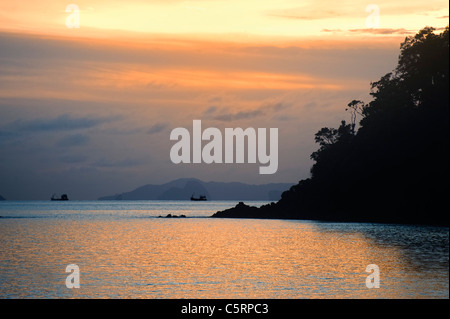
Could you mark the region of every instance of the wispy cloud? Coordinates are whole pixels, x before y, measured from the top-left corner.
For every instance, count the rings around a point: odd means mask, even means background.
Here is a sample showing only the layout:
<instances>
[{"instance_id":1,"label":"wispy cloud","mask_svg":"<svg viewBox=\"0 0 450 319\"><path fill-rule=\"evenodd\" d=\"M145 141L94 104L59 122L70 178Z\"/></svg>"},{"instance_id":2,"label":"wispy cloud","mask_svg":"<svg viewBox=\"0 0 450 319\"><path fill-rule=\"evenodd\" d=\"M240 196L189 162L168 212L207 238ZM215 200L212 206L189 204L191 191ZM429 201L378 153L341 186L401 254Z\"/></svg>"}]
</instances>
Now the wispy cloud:
<instances>
[{"instance_id":1,"label":"wispy cloud","mask_svg":"<svg viewBox=\"0 0 450 319\"><path fill-rule=\"evenodd\" d=\"M29 132L44 132L67 131L92 128L99 125L117 120L121 117L116 116L110 117L75 117L68 114L64 114L50 119L43 119L21 120L17 120L6 125L4 127L14 131Z\"/></svg>"},{"instance_id":2,"label":"wispy cloud","mask_svg":"<svg viewBox=\"0 0 450 319\"><path fill-rule=\"evenodd\" d=\"M137 159L130 158L126 158L121 160L117 160L111 159L103 158L92 164L93 167L106 168L122 168L138 166L138 165L142 164L142 161Z\"/></svg>"},{"instance_id":3,"label":"wispy cloud","mask_svg":"<svg viewBox=\"0 0 450 319\"><path fill-rule=\"evenodd\" d=\"M309 15L302 15L282 14L283 13L277 14L271 14L267 16L269 16L279 18L289 19L294 20L317 20L329 18L333 18L337 16L337 12L322 12L318 13L318 12L314 13L314 12Z\"/></svg>"},{"instance_id":4,"label":"wispy cloud","mask_svg":"<svg viewBox=\"0 0 450 319\"><path fill-rule=\"evenodd\" d=\"M343 30L341 29L325 29L327 28L323 29L322 28L321 32L343 32Z\"/></svg>"},{"instance_id":5,"label":"wispy cloud","mask_svg":"<svg viewBox=\"0 0 450 319\"><path fill-rule=\"evenodd\" d=\"M219 109L215 106L213 106L209 107L206 111L205 110L203 114L207 116L208 116L216 112Z\"/></svg>"},{"instance_id":6,"label":"wispy cloud","mask_svg":"<svg viewBox=\"0 0 450 319\"><path fill-rule=\"evenodd\" d=\"M87 157L83 155L75 154L77 155L66 155L59 158L60 162L69 164L80 163L85 162L87 159Z\"/></svg>"},{"instance_id":7,"label":"wispy cloud","mask_svg":"<svg viewBox=\"0 0 450 319\"><path fill-rule=\"evenodd\" d=\"M202 115L204 117L219 121L226 122L242 120L251 119L261 117L267 115L271 113L280 113L284 111L290 107L291 103L280 101L282 102L266 102L257 108L252 110L246 111L238 111L230 112L228 107L224 107L220 108L216 106L212 106L205 110Z\"/></svg>"},{"instance_id":8,"label":"wispy cloud","mask_svg":"<svg viewBox=\"0 0 450 319\"><path fill-rule=\"evenodd\" d=\"M225 113L214 116L213 119L220 121L228 122L246 119L250 119L258 117L264 115L264 112L260 110L254 110L250 111L242 111L234 113Z\"/></svg>"},{"instance_id":9,"label":"wispy cloud","mask_svg":"<svg viewBox=\"0 0 450 319\"><path fill-rule=\"evenodd\" d=\"M157 123L153 125L147 130L147 134L155 134L164 131L167 127L168 129L168 123Z\"/></svg>"},{"instance_id":10,"label":"wispy cloud","mask_svg":"<svg viewBox=\"0 0 450 319\"><path fill-rule=\"evenodd\" d=\"M81 134L72 134L74 135L69 135L59 140L56 144L56 146L61 147L70 147L86 145L89 141L89 137L87 135Z\"/></svg>"},{"instance_id":11,"label":"wispy cloud","mask_svg":"<svg viewBox=\"0 0 450 319\"><path fill-rule=\"evenodd\" d=\"M284 111L288 108L291 107L292 104L287 102L281 101L283 102L277 102L267 103L263 105L262 105L260 109L265 110L267 110L275 112L279 112Z\"/></svg>"},{"instance_id":12,"label":"wispy cloud","mask_svg":"<svg viewBox=\"0 0 450 319\"><path fill-rule=\"evenodd\" d=\"M413 30L409 30L404 28L361 28L357 29L351 29L347 30L337 29L322 29L321 32L330 33L342 33L346 32L357 33L366 34L387 35L406 35L413 34L417 31Z\"/></svg>"},{"instance_id":13,"label":"wispy cloud","mask_svg":"<svg viewBox=\"0 0 450 319\"><path fill-rule=\"evenodd\" d=\"M408 30L403 28L393 29L395 28L364 28L360 29L353 29L347 30L354 33L368 33L372 34L389 35L400 35L413 34L417 31L412 30Z\"/></svg>"}]
</instances>

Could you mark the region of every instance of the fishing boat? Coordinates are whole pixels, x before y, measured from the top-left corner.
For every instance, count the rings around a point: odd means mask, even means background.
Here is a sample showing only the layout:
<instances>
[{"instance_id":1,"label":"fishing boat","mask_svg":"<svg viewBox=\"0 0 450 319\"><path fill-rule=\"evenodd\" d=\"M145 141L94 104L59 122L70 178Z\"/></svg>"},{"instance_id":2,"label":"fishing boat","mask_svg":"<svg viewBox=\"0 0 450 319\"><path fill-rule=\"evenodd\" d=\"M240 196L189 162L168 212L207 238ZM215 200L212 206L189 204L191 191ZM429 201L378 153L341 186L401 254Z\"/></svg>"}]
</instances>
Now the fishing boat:
<instances>
[{"instance_id":1,"label":"fishing boat","mask_svg":"<svg viewBox=\"0 0 450 319\"><path fill-rule=\"evenodd\" d=\"M202 195L201 195L198 197L194 197L194 193L191 197L191 201L207 201L207 200L206 196Z\"/></svg>"},{"instance_id":2,"label":"fishing boat","mask_svg":"<svg viewBox=\"0 0 450 319\"><path fill-rule=\"evenodd\" d=\"M65 201L69 200L67 194L62 194L60 198L58 198L57 199L56 194L53 194L51 198L52 201Z\"/></svg>"}]
</instances>

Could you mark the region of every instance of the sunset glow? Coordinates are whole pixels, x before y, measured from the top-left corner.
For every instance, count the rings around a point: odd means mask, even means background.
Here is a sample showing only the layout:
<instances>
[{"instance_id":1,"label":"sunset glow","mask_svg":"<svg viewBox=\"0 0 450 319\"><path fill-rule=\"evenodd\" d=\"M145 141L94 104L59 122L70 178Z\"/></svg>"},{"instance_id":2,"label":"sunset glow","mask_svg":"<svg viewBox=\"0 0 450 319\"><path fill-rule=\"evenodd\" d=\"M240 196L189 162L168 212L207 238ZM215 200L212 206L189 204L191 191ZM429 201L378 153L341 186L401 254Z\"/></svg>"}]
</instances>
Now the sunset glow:
<instances>
[{"instance_id":1,"label":"sunset glow","mask_svg":"<svg viewBox=\"0 0 450 319\"><path fill-rule=\"evenodd\" d=\"M255 183L270 182L292 182L308 176L311 163L309 156L314 149L313 135L318 129L346 118L345 107L352 99L368 100L370 84L391 70L396 64L399 46L406 36L412 35L425 26L444 28L448 23L448 3L444 1L379 1L374 3L379 10L378 20L374 20L373 11L366 11L367 3L356 1L231 1L214 0L208 1L141 1L81 0L74 3L57 1L2 1L0 5L0 134L0 143L5 150L0 177L14 184L15 174L26 167L34 172L25 178L30 188L48 179L58 182L63 176L74 177L84 185L94 177L97 183L125 183L123 187L135 187L151 180L161 182L181 176L233 181L244 179ZM244 165L231 168L224 166L190 167L174 166L168 161L170 128L189 126L193 119L202 119L207 126L280 127L280 170L269 179L253 174L255 170ZM51 136L47 130L37 130L32 134L21 129L31 123L56 123L61 116L74 120L93 117L103 123L83 131L69 128ZM79 28L68 28L67 21L74 12L65 10L70 3L79 8ZM74 135L83 137L76 145L64 147L63 154L55 145ZM81 197L102 195L83 187L73 191ZM98 165L107 159L117 170L111 175L112 166ZM12 197L23 193L18 185ZM36 198L47 196L48 190L43 191ZM103 189L101 194L116 191Z\"/></svg>"},{"instance_id":2,"label":"sunset glow","mask_svg":"<svg viewBox=\"0 0 450 319\"><path fill-rule=\"evenodd\" d=\"M146 299L144 312L168 317L267 316L279 319L305 313L305 299L449 299L449 137L449 0L167 0L0 0L0 299ZM308 302L313 314L325 314L314 303ZM332 317L338 313L334 304L328 308ZM115 306L101 307L115 313ZM408 306L398 310L416 312Z\"/></svg>"},{"instance_id":3,"label":"sunset glow","mask_svg":"<svg viewBox=\"0 0 450 319\"><path fill-rule=\"evenodd\" d=\"M100 36L107 31L126 31L144 33L187 35L192 34L212 35L217 34L239 34L247 37L253 35L283 37L303 37L320 36L325 30L333 30L337 32L345 32L350 30L367 29L366 20L370 13L365 10L369 3L349 1L342 1L337 4L335 1L275 1L267 0L225 1L221 0L197 1L172 0L168 1L129 1L81 0L74 2L80 8L80 29L89 29L85 34L91 36ZM44 34L64 34L65 21L68 15L64 10L69 3L48 0L39 2L23 1L7 2L3 0L1 4L2 12L2 30L30 32ZM414 31L426 25L445 25L448 18L448 3L444 1L421 2L417 1L390 1L382 0L375 3L380 9L380 28L384 30L404 29L406 31Z\"/></svg>"}]
</instances>

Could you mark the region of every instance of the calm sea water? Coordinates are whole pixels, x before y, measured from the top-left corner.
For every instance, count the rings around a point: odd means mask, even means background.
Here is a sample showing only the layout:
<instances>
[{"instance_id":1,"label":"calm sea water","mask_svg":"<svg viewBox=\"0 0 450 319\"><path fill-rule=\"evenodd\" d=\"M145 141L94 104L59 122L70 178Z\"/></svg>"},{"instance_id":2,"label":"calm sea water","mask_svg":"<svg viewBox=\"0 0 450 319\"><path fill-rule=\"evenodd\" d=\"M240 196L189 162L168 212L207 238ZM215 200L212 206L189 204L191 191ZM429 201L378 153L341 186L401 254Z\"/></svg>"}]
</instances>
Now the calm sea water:
<instances>
[{"instance_id":1,"label":"calm sea water","mask_svg":"<svg viewBox=\"0 0 450 319\"><path fill-rule=\"evenodd\" d=\"M277 298L449 298L449 228L436 227L350 223L329 223L305 221L236 219L212 219L207 217L217 211L234 206L236 202L132 201L77 201L61 202L39 201L2 201L0 207L0 298ZM69 263L78 265L80 273L80 289L66 288L66 267ZM366 266L375 263L380 269L380 287L369 289L366 285ZM169 214L186 216L182 219L157 218ZM248 202L256 206L264 203Z\"/></svg>"}]
</instances>

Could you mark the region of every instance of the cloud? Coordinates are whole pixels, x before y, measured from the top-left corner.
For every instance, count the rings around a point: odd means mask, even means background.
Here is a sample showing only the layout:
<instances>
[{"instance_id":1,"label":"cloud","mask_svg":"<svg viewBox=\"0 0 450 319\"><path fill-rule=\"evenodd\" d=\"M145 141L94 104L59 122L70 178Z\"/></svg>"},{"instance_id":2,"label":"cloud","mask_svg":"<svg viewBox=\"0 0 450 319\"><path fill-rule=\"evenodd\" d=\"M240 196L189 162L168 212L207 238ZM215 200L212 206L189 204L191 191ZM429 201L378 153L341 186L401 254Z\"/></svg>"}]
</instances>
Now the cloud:
<instances>
[{"instance_id":1,"label":"cloud","mask_svg":"<svg viewBox=\"0 0 450 319\"><path fill-rule=\"evenodd\" d=\"M278 102L274 103L269 103L262 106L261 109L273 111L274 112L278 112L283 111L290 107L291 105L290 103L284 102Z\"/></svg>"},{"instance_id":2,"label":"cloud","mask_svg":"<svg viewBox=\"0 0 450 319\"><path fill-rule=\"evenodd\" d=\"M281 116L277 116L273 118L274 120L279 121L288 121L297 120L293 118L293 117L285 115L279 115Z\"/></svg>"},{"instance_id":3,"label":"cloud","mask_svg":"<svg viewBox=\"0 0 450 319\"><path fill-rule=\"evenodd\" d=\"M317 106L317 103L313 101L314 102L310 102L304 105L303 107L306 108L313 108Z\"/></svg>"},{"instance_id":4,"label":"cloud","mask_svg":"<svg viewBox=\"0 0 450 319\"><path fill-rule=\"evenodd\" d=\"M142 161L137 159L127 158L126 158L122 160L116 160L103 158L93 163L94 168L95 167L106 168L124 168L137 166L143 163L142 162Z\"/></svg>"},{"instance_id":5,"label":"cloud","mask_svg":"<svg viewBox=\"0 0 450 319\"><path fill-rule=\"evenodd\" d=\"M343 32L343 30L339 29L322 29L321 32Z\"/></svg>"},{"instance_id":6,"label":"cloud","mask_svg":"<svg viewBox=\"0 0 450 319\"><path fill-rule=\"evenodd\" d=\"M267 16L272 17L294 20L302 20L309 21L325 19L333 19L339 17L348 17L357 14L359 8L353 4L351 0L349 1L344 0L340 1L338 6L334 1L324 0L319 2L315 1L306 1L298 2L294 1L291 3L296 5L289 8L277 9L273 9L268 12Z\"/></svg>"},{"instance_id":7,"label":"cloud","mask_svg":"<svg viewBox=\"0 0 450 319\"><path fill-rule=\"evenodd\" d=\"M80 163L85 162L87 159L87 157L82 155L68 155L60 157L60 162L69 164Z\"/></svg>"},{"instance_id":8,"label":"cloud","mask_svg":"<svg viewBox=\"0 0 450 319\"><path fill-rule=\"evenodd\" d=\"M69 147L85 145L89 142L89 137L85 135L81 134L72 134L74 135L69 135L59 140L56 144L56 146L61 147Z\"/></svg>"},{"instance_id":9,"label":"cloud","mask_svg":"<svg viewBox=\"0 0 450 319\"><path fill-rule=\"evenodd\" d=\"M266 113L259 109L249 111L229 112L225 111L228 109L225 107L220 109L220 111L217 107L213 106L203 112L203 116L215 120L223 122L229 122L233 121L249 119L264 115Z\"/></svg>"},{"instance_id":10,"label":"cloud","mask_svg":"<svg viewBox=\"0 0 450 319\"><path fill-rule=\"evenodd\" d=\"M0 130L0 143L9 142L13 140L13 139L17 137L17 133L16 135L15 133L10 131L6 131Z\"/></svg>"},{"instance_id":11,"label":"cloud","mask_svg":"<svg viewBox=\"0 0 450 319\"><path fill-rule=\"evenodd\" d=\"M305 14L299 15L283 13L275 14L269 14L268 16L287 19L298 20L317 20L331 18L335 18L342 15L335 11L312 11L308 13L310 14Z\"/></svg>"},{"instance_id":12,"label":"cloud","mask_svg":"<svg viewBox=\"0 0 450 319\"><path fill-rule=\"evenodd\" d=\"M226 113L218 115L213 117L213 119L220 121L228 122L233 121L253 118L264 115L264 112L260 110L255 110L251 111L242 111L235 113Z\"/></svg>"},{"instance_id":13,"label":"cloud","mask_svg":"<svg viewBox=\"0 0 450 319\"><path fill-rule=\"evenodd\" d=\"M352 29L348 30L349 32L358 33L367 33L385 35L393 34L398 35L408 34L412 34L416 33L416 31L404 29L405 28L400 28L396 29L392 28L365 28L361 29Z\"/></svg>"},{"instance_id":14,"label":"cloud","mask_svg":"<svg viewBox=\"0 0 450 319\"><path fill-rule=\"evenodd\" d=\"M92 198L117 191L117 187L133 187L157 179L161 182L187 175L220 180L244 180L258 183L260 177L252 171L226 166L175 166L167 159L171 144L164 134L172 123L187 123L186 128L197 118L208 120L214 126L239 126L238 120L251 127L280 127L280 169L301 166L309 173L309 155L315 148L313 137L320 127L334 125L345 114L343 110L348 101L355 98L363 100L370 87L370 82L390 71L397 61L398 42L375 41L370 37L346 30L363 26L366 13L361 6L361 25L317 23L317 30L344 32L324 37L327 41L301 38L272 41L248 37L249 41L229 42L229 38L218 37L212 42L191 38L145 35L148 40L124 41L117 35L109 40L85 40L75 37L50 37L0 33L0 169L0 179L10 190L11 198L38 198L43 178L52 180L52 188L44 193L63 188L64 183L70 184L79 198ZM272 18L270 22L299 26L296 30L302 31L302 21ZM314 13L319 18L318 6L302 14ZM340 90L328 89L329 84L339 86ZM26 193L23 184L32 185ZM291 16L303 16L299 10ZM110 117L120 113L124 118L118 117ZM23 170L36 173L31 176ZM410 29L409 25L398 25Z\"/></svg>"},{"instance_id":15,"label":"cloud","mask_svg":"<svg viewBox=\"0 0 450 319\"><path fill-rule=\"evenodd\" d=\"M211 107L207 109L204 113L204 115L209 115L217 111L218 108L215 106L211 106Z\"/></svg>"},{"instance_id":16,"label":"cloud","mask_svg":"<svg viewBox=\"0 0 450 319\"><path fill-rule=\"evenodd\" d=\"M337 18L342 21L349 20L360 17L364 19L369 13L365 11L366 5L371 2L363 3L352 0L343 0L338 2L331 0L323 0L321 1L308 1L296 2L291 8L273 9L268 12L267 16L285 19L296 20L303 20L311 23L315 20L335 19ZM431 0L426 2L420 1L410 1L406 4L398 1L378 0L375 4L379 7L382 15L401 19L410 15L432 15L434 16L446 8L448 9L448 2L440 0Z\"/></svg>"},{"instance_id":17,"label":"cloud","mask_svg":"<svg viewBox=\"0 0 450 319\"><path fill-rule=\"evenodd\" d=\"M17 120L5 126L15 131L30 132L44 132L67 131L81 129L87 129L92 128L101 124L113 121L118 119L120 117L74 117L68 114L64 114L57 117L49 119L36 119L24 121L22 120Z\"/></svg>"},{"instance_id":18,"label":"cloud","mask_svg":"<svg viewBox=\"0 0 450 319\"><path fill-rule=\"evenodd\" d=\"M205 110L202 115L204 117L219 121L226 122L236 121L241 120L252 119L270 114L271 113L281 113L286 111L292 104L284 101L276 102L271 101L269 102L265 102L257 108L249 111L244 111L230 112L228 107L224 106L222 107L212 106Z\"/></svg>"},{"instance_id":19,"label":"cloud","mask_svg":"<svg viewBox=\"0 0 450 319\"><path fill-rule=\"evenodd\" d=\"M147 130L147 134L155 134L160 132L164 130L168 127L168 123L156 123Z\"/></svg>"},{"instance_id":20,"label":"cloud","mask_svg":"<svg viewBox=\"0 0 450 319\"><path fill-rule=\"evenodd\" d=\"M396 28L398 29L392 28L362 28L358 29L351 29L347 30L337 29L322 29L321 32L332 33L341 32L362 33L367 33L381 35L402 35L413 34L417 31L412 30L408 30L403 28Z\"/></svg>"}]
</instances>

